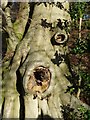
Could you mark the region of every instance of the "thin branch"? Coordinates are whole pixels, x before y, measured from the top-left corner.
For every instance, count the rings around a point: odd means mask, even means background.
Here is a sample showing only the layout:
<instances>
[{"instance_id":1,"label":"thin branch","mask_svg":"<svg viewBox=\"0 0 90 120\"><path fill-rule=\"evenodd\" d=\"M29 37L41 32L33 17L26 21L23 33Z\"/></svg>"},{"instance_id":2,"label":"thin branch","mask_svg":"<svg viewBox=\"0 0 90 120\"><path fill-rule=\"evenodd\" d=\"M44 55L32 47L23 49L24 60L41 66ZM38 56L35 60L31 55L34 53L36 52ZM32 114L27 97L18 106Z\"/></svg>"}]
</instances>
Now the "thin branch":
<instances>
[{"instance_id":1,"label":"thin branch","mask_svg":"<svg viewBox=\"0 0 90 120\"><path fill-rule=\"evenodd\" d=\"M18 39L14 31L13 26L11 20L10 12L10 8L8 6L5 10L5 14L4 14L6 21L7 25L5 26L6 28L7 33L9 34L8 45L8 49L12 50L13 51L14 51L18 42Z\"/></svg>"}]
</instances>

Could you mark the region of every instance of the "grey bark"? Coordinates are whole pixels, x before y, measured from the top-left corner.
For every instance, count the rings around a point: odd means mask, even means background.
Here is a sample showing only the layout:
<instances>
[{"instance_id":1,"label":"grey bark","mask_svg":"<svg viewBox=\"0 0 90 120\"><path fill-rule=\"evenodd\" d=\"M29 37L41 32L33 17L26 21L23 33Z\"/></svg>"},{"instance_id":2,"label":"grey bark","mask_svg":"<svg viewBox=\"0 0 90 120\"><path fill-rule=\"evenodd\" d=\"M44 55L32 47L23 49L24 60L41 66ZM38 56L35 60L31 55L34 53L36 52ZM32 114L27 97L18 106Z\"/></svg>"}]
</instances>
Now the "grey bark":
<instances>
[{"instance_id":1,"label":"grey bark","mask_svg":"<svg viewBox=\"0 0 90 120\"><path fill-rule=\"evenodd\" d=\"M3 117L4 118L37 118L40 116L42 117L49 116L52 118L59 118L63 119L62 108L61 106L70 104L70 106L76 109L77 109L79 105L82 105L89 109L88 105L87 105L83 103L72 95L68 93L66 93L67 87L71 85L66 76L70 75L69 69L63 56L67 56L68 49L66 45L65 45L68 34L65 30L65 29L62 30L59 25L59 18L63 24L64 20L66 20L70 21L70 17L69 14L65 8L67 9L68 4L62 3L63 7L62 9L61 9L54 4L43 3L39 4L31 5L31 7L35 7L34 8L30 25L26 34L24 34L26 23L28 19L29 14L25 14L30 11L28 3L25 3L25 11L20 15L26 15L26 20L25 18L21 18L22 23L21 25L19 19L17 19L14 24L13 24L9 18L9 21L7 16L6 20L8 24L6 27L7 32L8 31L10 38L8 39L10 48L8 51L12 50L14 52L12 57L7 60L6 62L4 57L3 70L3 79L2 81L3 85L2 92L2 94L3 92L1 104L4 100L3 106L4 104ZM48 88L45 92L42 92L42 85L41 86L36 83L36 79L34 73L36 68L40 66L41 66L49 69L51 76L50 84ZM29 90L27 85L30 78L31 75L31 80L35 80L35 86ZM58 38L58 32L59 34L60 35L64 35L64 38ZM18 32L23 33L21 34L25 36L17 36ZM60 43L61 39L65 40L65 43L63 44ZM15 27L13 27L17 21L19 21L19 24ZM8 12L6 12L5 11L6 16L10 15L8 10ZM23 3L21 3L21 6L23 6ZM9 9L7 8L6 7L6 11ZM22 29L22 25L23 23L23 27ZM41 84L43 84L43 80L42 82ZM17 29L18 31L15 30ZM10 34L13 33L12 35ZM7 67L8 69L5 68Z\"/></svg>"}]
</instances>

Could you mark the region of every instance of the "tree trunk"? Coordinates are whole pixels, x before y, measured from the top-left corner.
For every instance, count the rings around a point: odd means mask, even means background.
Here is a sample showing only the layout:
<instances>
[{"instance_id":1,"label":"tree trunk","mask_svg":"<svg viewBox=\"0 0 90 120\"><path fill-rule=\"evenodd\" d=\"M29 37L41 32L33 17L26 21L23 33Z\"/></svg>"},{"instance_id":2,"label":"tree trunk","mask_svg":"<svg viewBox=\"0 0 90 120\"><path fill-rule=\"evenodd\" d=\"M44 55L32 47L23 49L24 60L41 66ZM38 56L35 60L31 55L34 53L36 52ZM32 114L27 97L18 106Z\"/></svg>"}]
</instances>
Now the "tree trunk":
<instances>
[{"instance_id":1,"label":"tree trunk","mask_svg":"<svg viewBox=\"0 0 90 120\"><path fill-rule=\"evenodd\" d=\"M81 39L81 29L82 21L82 17L80 17L79 24L79 39Z\"/></svg>"},{"instance_id":2,"label":"tree trunk","mask_svg":"<svg viewBox=\"0 0 90 120\"><path fill-rule=\"evenodd\" d=\"M60 118L63 120L62 106L70 104L69 105L74 108L77 109L79 105L82 105L89 109L88 105L87 105L83 103L72 95L66 92L68 88L68 86L72 86L66 76L70 76L71 75L69 71L68 64L67 66L65 57L66 58L68 50L66 44L68 37L67 28L68 30L68 28L65 23L65 19L68 23L70 21L70 17L68 11L68 3L61 2L63 3L29 3L31 4L25 3L19 3L19 9L14 22L12 22L10 11L11 10L7 7L6 6L5 11L4 18L6 19L7 25L5 28L9 35L6 55L3 60L3 64L2 95L2 99L0 103L2 104L2 118L35 118L39 119L48 118Z\"/></svg>"}]
</instances>

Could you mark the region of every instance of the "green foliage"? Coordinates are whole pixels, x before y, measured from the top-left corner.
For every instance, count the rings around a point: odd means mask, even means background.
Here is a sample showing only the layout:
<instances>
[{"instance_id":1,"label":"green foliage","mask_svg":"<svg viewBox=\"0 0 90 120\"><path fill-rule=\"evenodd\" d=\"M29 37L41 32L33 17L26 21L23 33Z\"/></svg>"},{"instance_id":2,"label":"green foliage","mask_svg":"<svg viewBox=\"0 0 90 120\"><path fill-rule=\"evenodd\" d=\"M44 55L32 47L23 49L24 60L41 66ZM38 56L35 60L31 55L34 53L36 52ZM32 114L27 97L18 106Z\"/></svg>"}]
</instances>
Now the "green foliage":
<instances>
[{"instance_id":1,"label":"green foliage","mask_svg":"<svg viewBox=\"0 0 90 120\"><path fill-rule=\"evenodd\" d=\"M80 75L82 79L81 87L83 95L84 96L90 99L90 74L86 73L87 72L80 71Z\"/></svg>"},{"instance_id":2,"label":"green foliage","mask_svg":"<svg viewBox=\"0 0 90 120\"><path fill-rule=\"evenodd\" d=\"M79 106L77 110L77 112L75 109L71 107L69 106L71 105L65 105L62 107L63 117L64 115L64 120L90 120L90 110L88 110L83 106Z\"/></svg>"},{"instance_id":3,"label":"green foliage","mask_svg":"<svg viewBox=\"0 0 90 120\"><path fill-rule=\"evenodd\" d=\"M86 20L88 21L83 21L82 24L82 28L85 29L90 29L90 20Z\"/></svg>"},{"instance_id":4,"label":"green foliage","mask_svg":"<svg viewBox=\"0 0 90 120\"><path fill-rule=\"evenodd\" d=\"M70 6L70 13L71 19L75 19L76 20L83 16L83 14L85 11L86 6L86 2L74 2L76 3L71 3Z\"/></svg>"},{"instance_id":5,"label":"green foliage","mask_svg":"<svg viewBox=\"0 0 90 120\"><path fill-rule=\"evenodd\" d=\"M80 115L82 119L83 120L90 120L90 110L87 110L84 106L80 106L78 109L78 111L82 114Z\"/></svg>"},{"instance_id":6,"label":"green foliage","mask_svg":"<svg viewBox=\"0 0 90 120\"><path fill-rule=\"evenodd\" d=\"M88 66L89 61L90 45L90 34L88 29L90 29L90 20L84 20L82 19L82 23L80 24L80 21L77 21L81 18L83 18L84 13L86 12L88 12L84 10L88 7L85 5L89 4L85 2L78 2L73 3L70 3L70 15L72 20L71 23L71 30L73 30L73 32L71 31L72 34L71 39L73 42L71 45L70 54L72 54L71 58L70 56L71 61L70 61L72 73L72 77L70 78L69 79L72 84L72 86L70 87L68 87L67 92L68 92L74 95L77 95L78 91L79 88L80 90L80 92L79 97L81 101L89 105L90 105L90 81L89 64ZM74 113L70 113L70 111L66 112L68 113L67 117L68 116L66 120L72 120L71 117L75 120L90 120L90 110L86 110L83 106L80 106L77 113L73 110ZM81 37L79 38L78 39L80 31L81 33ZM82 28L81 29L77 29L81 27L80 26L81 24ZM80 84L79 85L79 80L81 80ZM77 66L75 66L76 64L77 62ZM72 115L75 114L75 116ZM75 30L75 34L74 32ZM75 65L74 63L75 61ZM82 30L83 29L85 30ZM79 113L81 114L78 114Z\"/></svg>"},{"instance_id":7,"label":"green foliage","mask_svg":"<svg viewBox=\"0 0 90 120\"><path fill-rule=\"evenodd\" d=\"M77 74L78 77L77 78L75 77L74 79L73 78L68 78L72 80L72 86L68 87L67 92L69 92L70 94L77 94L77 91L79 87L81 89L80 98L84 100L84 102L85 102L87 103L90 104L89 100L90 101L90 74L86 72L80 71L79 69L78 74ZM81 85L78 86L78 81L80 76L81 77ZM78 74L79 74L79 75ZM76 79L75 78L76 78Z\"/></svg>"},{"instance_id":8,"label":"green foliage","mask_svg":"<svg viewBox=\"0 0 90 120\"><path fill-rule=\"evenodd\" d=\"M81 54L86 52L88 46L86 41L84 40L77 39L75 45L76 46L72 49L72 53L77 54Z\"/></svg>"},{"instance_id":9,"label":"green foliage","mask_svg":"<svg viewBox=\"0 0 90 120\"><path fill-rule=\"evenodd\" d=\"M69 90L70 94L73 94L75 92L75 88L73 86L69 89L70 91Z\"/></svg>"},{"instance_id":10,"label":"green foliage","mask_svg":"<svg viewBox=\"0 0 90 120\"><path fill-rule=\"evenodd\" d=\"M64 118L64 120L76 120L75 115L76 117L76 112L74 112L74 109L69 106L71 105L63 105L62 107L62 111Z\"/></svg>"}]
</instances>

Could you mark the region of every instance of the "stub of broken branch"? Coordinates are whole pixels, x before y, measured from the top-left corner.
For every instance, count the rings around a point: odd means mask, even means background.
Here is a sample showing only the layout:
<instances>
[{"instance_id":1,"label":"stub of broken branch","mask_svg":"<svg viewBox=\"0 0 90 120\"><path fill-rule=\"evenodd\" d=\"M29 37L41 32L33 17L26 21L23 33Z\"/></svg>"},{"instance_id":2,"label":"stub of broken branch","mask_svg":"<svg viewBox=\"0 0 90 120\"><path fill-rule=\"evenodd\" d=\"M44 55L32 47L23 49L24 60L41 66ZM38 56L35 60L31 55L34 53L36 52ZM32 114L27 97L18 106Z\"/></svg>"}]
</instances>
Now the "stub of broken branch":
<instances>
[{"instance_id":1,"label":"stub of broken branch","mask_svg":"<svg viewBox=\"0 0 90 120\"><path fill-rule=\"evenodd\" d=\"M59 44L65 43L67 40L67 35L66 34L57 32L54 37L56 43Z\"/></svg>"},{"instance_id":2,"label":"stub of broken branch","mask_svg":"<svg viewBox=\"0 0 90 120\"><path fill-rule=\"evenodd\" d=\"M41 93L45 92L48 88L50 84L51 77L51 73L49 69L47 67L41 66L39 66L34 69L33 70L32 76L31 74L30 76L27 83L27 87L28 91L32 91L34 93Z\"/></svg>"}]
</instances>

